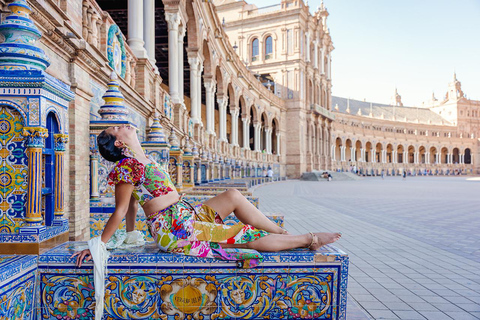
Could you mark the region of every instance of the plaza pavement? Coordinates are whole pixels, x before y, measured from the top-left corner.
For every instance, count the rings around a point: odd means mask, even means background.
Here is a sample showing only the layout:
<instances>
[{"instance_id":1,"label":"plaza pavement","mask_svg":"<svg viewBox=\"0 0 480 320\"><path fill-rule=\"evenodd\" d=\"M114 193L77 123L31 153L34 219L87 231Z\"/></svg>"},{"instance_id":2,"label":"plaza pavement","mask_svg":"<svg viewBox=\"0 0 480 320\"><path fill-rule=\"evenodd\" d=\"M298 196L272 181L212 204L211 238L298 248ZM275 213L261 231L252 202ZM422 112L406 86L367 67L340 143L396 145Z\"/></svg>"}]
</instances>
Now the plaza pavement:
<instances>
[{"instance_id":1,"label":"plaza pavement","mask_svg":"<svg viewBox=\"0 0 480 320\"><path fill-rule=\"evenodd\" d=\"M305 233L309 231L341 231L344 235L335 245L348 253L350 258L348 290L349 294L348 319L430 319L434 320L451 319L459 320L470 319L480 319L480 181L469 180L465 177L409 177L405 180L399 177L369 177L359 181L325 181L311 182L295 180L264 185L254 190L254 196L260 196L260 209L265 212L285 214L286 229L295 234ZM357 306L363 309L368 317L359 315Z\"/></svg>"}]
</instances>

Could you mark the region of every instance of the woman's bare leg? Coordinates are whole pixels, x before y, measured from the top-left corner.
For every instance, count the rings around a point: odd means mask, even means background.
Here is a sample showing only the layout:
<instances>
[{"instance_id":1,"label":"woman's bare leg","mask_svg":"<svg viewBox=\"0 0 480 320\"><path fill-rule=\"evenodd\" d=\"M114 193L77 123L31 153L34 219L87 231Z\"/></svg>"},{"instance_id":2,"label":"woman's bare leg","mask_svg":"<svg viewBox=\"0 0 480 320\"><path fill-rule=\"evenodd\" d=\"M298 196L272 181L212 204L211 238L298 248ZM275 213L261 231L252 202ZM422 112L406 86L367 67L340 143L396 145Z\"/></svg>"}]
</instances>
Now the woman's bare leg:
<instances>
[{"instance_id":1,"label":"woman's bare leg","mask_svg":"<svg viewBox=\"0 0 480 320\"><path fill-rule=\"evenodd\" d=\"M217 212L220 216L223 219L233 212L242 223L251 225L256 228L264 230L271 233L280 234L284 233L284 230L269 219L252 204L236 189L231 189L220 194L206 201L205 204L209 206Z\"/></svg>"},{"instance_id":2,"label":"woman's bare leg","mask_svg":"<svg viewBox=\"0 0 480 320\"><path fill-rule=\"evenodd\" d=\"M245 248L254 249L259 251L272 252L308 247L312 250L318 250L321 246L332 243L340 239L341 235L340 233L313 233L317 238L317 243L311 246L312 242L312 234L294 235L271 234L246 244L237 245L233 244L220 244L224 248L234 247L237 248Z\"/></svg>"}]
</instances>

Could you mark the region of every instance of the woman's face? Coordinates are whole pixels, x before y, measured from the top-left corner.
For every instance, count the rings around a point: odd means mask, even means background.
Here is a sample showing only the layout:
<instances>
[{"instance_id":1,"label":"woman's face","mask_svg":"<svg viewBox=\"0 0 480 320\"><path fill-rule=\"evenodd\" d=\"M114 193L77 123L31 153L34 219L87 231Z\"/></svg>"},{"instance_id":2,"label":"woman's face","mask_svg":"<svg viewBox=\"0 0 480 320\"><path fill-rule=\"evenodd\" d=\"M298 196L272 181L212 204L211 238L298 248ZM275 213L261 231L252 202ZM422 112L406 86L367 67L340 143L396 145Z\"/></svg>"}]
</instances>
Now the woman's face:
<instances>
[{"instance_id":1,"label":"woman's face","mask_svg":"<svg viewBox=\"0 0 480 320\"><path fill-rule=\"evenodd\" d=\"M136 129L131 126L127 124L122 124L122 125L110 127L104 131L109 134L115 136L117 140L116 143L121 141L128 144L130 142L134 139L136 138Z\"/></svg>"}]
</instances>

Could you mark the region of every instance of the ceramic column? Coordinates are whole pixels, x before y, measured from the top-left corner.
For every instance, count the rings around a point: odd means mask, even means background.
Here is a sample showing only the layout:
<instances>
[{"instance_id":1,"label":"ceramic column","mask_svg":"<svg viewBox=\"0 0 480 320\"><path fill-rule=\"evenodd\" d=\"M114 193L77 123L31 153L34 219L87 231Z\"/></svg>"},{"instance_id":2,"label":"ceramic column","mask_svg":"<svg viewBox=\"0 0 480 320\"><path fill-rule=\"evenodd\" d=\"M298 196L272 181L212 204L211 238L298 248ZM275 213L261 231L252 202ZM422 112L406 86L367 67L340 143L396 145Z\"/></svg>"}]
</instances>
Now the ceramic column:
<instances>
[{"instance_id":1,"label":"ceramic column","mask_svg":"<svg viewBox=\"0 0 480 320\"><path fill-rule=\"evenodd\" d=\"M26 209L26 216L25 220L28 226L36 226L41 224L43 220L41 211L42 193L42 149L44 146L44 140L48 135L48 130L40 127L23 127L23 135L27 138L26 149L28 160L28 185Z\"/></svg>"},{"instance_id":2,"label":"ceramic column","mask_svg":"<svg viewBox=\"0 0 480 320\"><path fill-rule=\"evenodd\" d=\"M66 147L66 143L68 143L68 135L64 134L54 134L55 146L54 153L55 151L55 182L54 219L57 220L62 219L64 214L64 183L63 185L64 177L64 159Z\"/></svg>"}]
</instances>

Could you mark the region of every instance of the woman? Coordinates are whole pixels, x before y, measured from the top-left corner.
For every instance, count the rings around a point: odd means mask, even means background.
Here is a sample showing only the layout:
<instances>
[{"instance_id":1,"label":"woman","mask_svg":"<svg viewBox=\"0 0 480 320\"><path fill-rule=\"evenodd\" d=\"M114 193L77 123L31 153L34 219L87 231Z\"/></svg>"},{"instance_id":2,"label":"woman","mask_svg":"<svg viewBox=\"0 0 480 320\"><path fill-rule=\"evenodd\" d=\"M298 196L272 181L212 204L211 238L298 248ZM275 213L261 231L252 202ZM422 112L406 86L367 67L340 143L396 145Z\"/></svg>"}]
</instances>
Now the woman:
<instances>
[{"instance_id":1,"label":"woman","mask_svg":"<svg viewBox=\"0 0 480 320\"><path fill-rule=\"evenodd\" d=\"M158 246L162 251L186 254L196 256L238 261L241 267L247 268L257 266L262 257L257 251L278 251L306 247L313 251L326 244L333 243L341 237L340 233L311 233L300 235L292 235L272 222L256 208L237 190L230 190L208 200L195 209L179 195L170 179L168 173L163 170L161 166L147 158L138 139L135 129L127 125L106 128L97 138L99 153L108 161L117 162L109 177L109 183L115 184L115 211L109 219L99 240L104 244L110 239L126 215L127 231L131 231L135 220L138 201L142 206L148 221L149 229ZM92 257L91 250L87 249L74 254L77 258L76 264L80 267L84 257L88 262ZM223 225L223 219L233 212L242 223L232 226Z\"/></svg>"}]
</instances>

